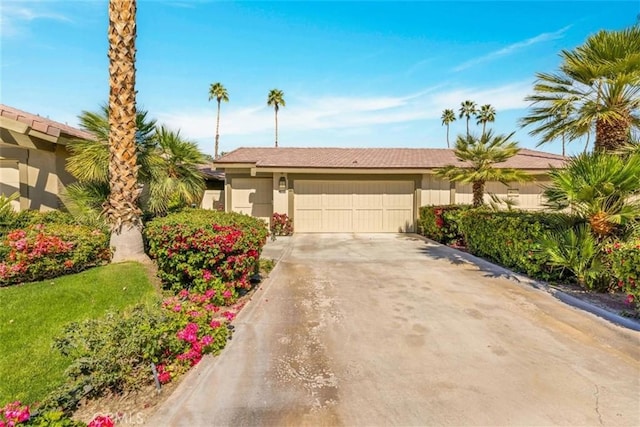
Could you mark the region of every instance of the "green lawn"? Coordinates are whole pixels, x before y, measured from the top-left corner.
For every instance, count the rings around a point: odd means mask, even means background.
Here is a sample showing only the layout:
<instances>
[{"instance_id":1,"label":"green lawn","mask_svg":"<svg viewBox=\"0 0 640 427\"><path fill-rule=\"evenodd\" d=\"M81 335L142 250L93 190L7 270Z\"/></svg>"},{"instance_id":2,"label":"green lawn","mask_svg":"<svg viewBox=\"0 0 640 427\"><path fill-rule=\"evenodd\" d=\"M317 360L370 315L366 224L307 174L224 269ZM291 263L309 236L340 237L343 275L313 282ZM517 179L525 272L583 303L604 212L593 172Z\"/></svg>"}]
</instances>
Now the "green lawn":
<instances>
[{"instance_id":1,"label":"green lawn","mask_svg":"<svg viewBox=\"0 0 640 427\"><path fill-rule=\"evenodd\" d=\"M17 399L27 403L36 403L63 382L67 361L55 350L51 348L54 337L59 336L67 323L100 316L108 310L121 309L139 302L149 302L159 297L159 293L149 280L145 267L135 262L98 267L81 273L44 281L0 289L0 407L6 403Z\"/></svg>"}]
</instances>

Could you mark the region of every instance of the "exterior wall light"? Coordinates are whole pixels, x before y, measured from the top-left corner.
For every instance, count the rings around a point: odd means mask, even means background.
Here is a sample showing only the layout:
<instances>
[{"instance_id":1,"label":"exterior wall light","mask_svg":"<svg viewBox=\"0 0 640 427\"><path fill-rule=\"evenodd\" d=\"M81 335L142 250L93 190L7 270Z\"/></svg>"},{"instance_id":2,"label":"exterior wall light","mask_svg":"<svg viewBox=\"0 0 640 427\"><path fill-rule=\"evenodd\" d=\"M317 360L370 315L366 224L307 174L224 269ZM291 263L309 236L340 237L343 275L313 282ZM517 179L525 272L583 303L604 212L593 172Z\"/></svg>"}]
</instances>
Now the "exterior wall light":
<instances>
[{"instance_id":1,"label":"exterior wall light","mask_svg":"<svg viewBox=\"0 0 640 427\"><path fill-rule=\"evenodd\" d=\"M287 186L286 179L283 175L279 178L279 182L278 187L280 192L285 192Z\"/></svg>"}]
</instances>

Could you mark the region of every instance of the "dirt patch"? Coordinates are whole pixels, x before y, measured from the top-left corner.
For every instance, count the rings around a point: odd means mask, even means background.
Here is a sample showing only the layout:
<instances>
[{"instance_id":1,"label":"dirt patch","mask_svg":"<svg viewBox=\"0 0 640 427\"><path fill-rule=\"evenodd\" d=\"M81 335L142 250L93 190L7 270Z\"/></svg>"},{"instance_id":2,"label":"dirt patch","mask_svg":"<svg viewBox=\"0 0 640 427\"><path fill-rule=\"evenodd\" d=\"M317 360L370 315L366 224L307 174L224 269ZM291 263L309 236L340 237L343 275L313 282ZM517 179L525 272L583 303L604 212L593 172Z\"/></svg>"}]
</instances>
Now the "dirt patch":
<instances>
[{"instance_id":1,"label":"dirt patch","mask_svg":"<svg viewBox=\"0 0 640 427\"><path fill-rule=\"evenodd\" d=\"M587 302L612 313L625 317L640 319L640 309L633 305L626 302L626 294L614 292L599 293L585 290L577 285L563 283L557 284L555 283L549 286L581 300Z\"/></svg>"}]
</instances>

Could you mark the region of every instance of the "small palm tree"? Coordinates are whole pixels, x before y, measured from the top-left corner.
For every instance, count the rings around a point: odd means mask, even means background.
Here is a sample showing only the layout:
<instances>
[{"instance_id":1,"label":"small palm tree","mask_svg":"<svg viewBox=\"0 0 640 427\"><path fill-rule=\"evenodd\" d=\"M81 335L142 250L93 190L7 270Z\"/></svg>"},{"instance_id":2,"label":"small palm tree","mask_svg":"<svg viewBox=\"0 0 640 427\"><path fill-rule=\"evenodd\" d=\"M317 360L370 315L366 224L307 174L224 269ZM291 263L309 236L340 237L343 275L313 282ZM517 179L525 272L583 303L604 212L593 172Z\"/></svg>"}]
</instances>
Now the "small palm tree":
<instances>
[{"instance_id":1,"label":"small palm tree","mask_svg":"<svg viewBox=\"0 0 640 427\"><path fill-rule=\"evenodd\" d=\"M163 126L159 128L154 120L148 120L146 111L137 111L136 153L139 181L145 188L141 202L141 206L145 212L158 215L165 213L167 209L197 203L201 196L204 186L204 180L196 166L204 162L204 157L195 144L182 139L178 132L169 131ZM105 137L109 130L108 110L104 108L99 112L83 112L80 117L81 127L97 136L95 141L75 140L68 145L71 154L67 161L67 170L79 181L68 187L66 197L76 205L69 209L84 213L100 206L109 196L109 153Z\"/></svg>"},{"instance_id":2,"label":"small palm tree","mask_svg":"<svg viewBox=\"0 0 640 427\"><path fill-rule=\"evenodd\" d=\"M476 103L470 100L466 100L461 103L461 107L459 109L459 118L466 117L466 133L467 139L470 135L469 126L469 121L472 115L476 114L477 108Z\"/></svg>"},{"instance_id":3,"label":"small palm tree","mask_svg":"<svg viewBox=\"0 0 640 427\"><path fill-rule=\"evenodd\" d=\"M640 216L640 154L634 153L624 157L611 153L597 151L575 157L564 169L553 169L550 173L551 185L545 189L546 205L555 210L569 209L574 213L588 222L595 235L602 239L622 230L627 226L632 227L637 226Z\"/></svg>"},{"instance_id":4,"label":"small palm tree","mask_svg":"<svg viewBox=\"0 0 640 427\"><path fill-rule=\"evenodd\" d=\"M485 105L481 106L480 110L476 111L477 124L482 124L482 134L485 134L486 128L486 123L495 121L495 116L496 112L494 108L489 104Z\"/></svg>"},{"instance_id":5,"label":"small palm tree","mask_svg":"<svg viewBox=\"0 0 640 427\"><path fill-rule=\"evenodd\" d=\"M447 135L446 133L447 141L447 148L450 148L449 137L449 130L450 124L456 120L455 112L451 109L445 109L443 112L441 117L442 121L442 125L445 125L447 130Z\"/></svg>"},{"instance_id":6,"label":"small palm tree","mask_svg":"<svg viewBox=\"0 0 640 427\"><path fill-rule=\"evenodd\" d=\"M282 90L277 89L273 89L268 93L267 106L274 106L275 116L275 147L278 148L278 112L280 107L286 106L286 103L284 99L284 94Z\"/></svg>"},{"instance_id":7,"label":"small palm tree","mask_svg":"<svg viewBox=\"0 0 640 427\"><path fill-rule=\"evenodd\" d=\"M199 203L205 189L204 179L197 166L204 162L204 157L196 143L182 139L179 132L168 130L164 125L156 130L157 150L154 157L154 166L150 169L151 179L149 183L149 196L147 206L149 211L155 214L162 214L173 208L188 206Z\"/></svg>"},{"instance_id":8,"label":"small palm tree","mask_svg":"<svg viewBox=\"0 0 640 427\"><path fill-rule=\"evenodd\" d=\"M571 51L561 51L562 62L558 73L538 73L533 95L525 98L532 103L530 113L520 121L522 126L534 126L529 134L541 136L541 144L547 143L562 135L566 135L571 140L581 137L595 127L595 149L612 151L628 142L631 131L640 128L640 69L638 65L640 48L640 25L620 31L601 31L589 37L583 45ZM568 103L571 107L572 114L565 120L561 113Z\"/></svg>"},{"instance_id":9,"label":"small palm tree","mask_svg":"<svg viewBox=\"0 0 640 427\"><path fill-rule=\"evenodd\" d=\"M437 175L445 178L453 182L472 183L474 207L479 207L483 205L485 188L486 183L490 181L498 181L503 183L528 181L532 177L520 170L509 168L495 168L496 164L504 162L517 154L519 150L517 142L509 140L514 134L504 135L496 135L490 130L479 138L472 136L459 136L456 141L455 154L459 161L465 162L465 166L458 166L450 165L436 171Z\"/></svg>"},{"instance_id":10,"label":"small palm tree","mask_svg":"<svg viewBox=\"0 0 640 427\"><path fill-rule=\"evenodd\" d=\"M221 101L228 102L229 100L228 93L225 87L219 82L211 84L209 90L209 101L216 98L217 104L217 111L216 130L214 150L214 159L218 159L219 143L219 131L220 117Z\"/></svg>"}]
</instances>

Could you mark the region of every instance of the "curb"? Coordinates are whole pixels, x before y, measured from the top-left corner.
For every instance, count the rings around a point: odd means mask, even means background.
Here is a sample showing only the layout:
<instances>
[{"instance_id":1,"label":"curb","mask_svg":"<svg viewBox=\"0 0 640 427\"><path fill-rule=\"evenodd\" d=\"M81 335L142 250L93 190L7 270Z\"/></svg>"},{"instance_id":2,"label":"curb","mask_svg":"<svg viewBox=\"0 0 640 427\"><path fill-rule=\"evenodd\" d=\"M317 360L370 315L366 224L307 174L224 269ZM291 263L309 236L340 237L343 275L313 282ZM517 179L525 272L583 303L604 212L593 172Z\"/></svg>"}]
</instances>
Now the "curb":
<instances>
[{"instance_id":1,"label":"curb","mask_svg":"<svg viewBox=\"0 0 640 427\"><path fill-rule=\"evenodd\" d=\"M543 290L562 302L568 305L592 314L618 326L626 328L635 331L640 331L640 321L625 317L588 302L575 297L557 289L545 282L540 281L518 273L466 252L455 249L417 234L416 235L426 242L433 244L450 251L466 261L479 265L485 266L494 271L503 273L510 280L512 280L521 285L526 285L536 289Z\"/></svg>"}]
</instances>

